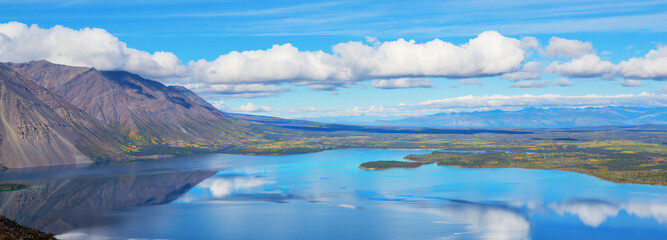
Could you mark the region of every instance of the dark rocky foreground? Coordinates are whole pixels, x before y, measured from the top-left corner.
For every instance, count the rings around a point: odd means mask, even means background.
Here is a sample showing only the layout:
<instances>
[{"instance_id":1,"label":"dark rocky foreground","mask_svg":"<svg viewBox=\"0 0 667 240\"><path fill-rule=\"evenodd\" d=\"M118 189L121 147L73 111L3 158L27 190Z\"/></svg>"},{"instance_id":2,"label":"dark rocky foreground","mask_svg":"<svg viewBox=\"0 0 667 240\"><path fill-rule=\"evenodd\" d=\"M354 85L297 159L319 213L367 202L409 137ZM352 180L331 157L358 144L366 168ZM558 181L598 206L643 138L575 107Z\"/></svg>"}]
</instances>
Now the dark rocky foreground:
<instances>
[{"instance_id":1,"label":"dark rocky foreground","mask_svg":"<svg viewBox=\"0 0 667 240\"><path fill-rule=\"evenodd\" d=\"M53 234L49 233L45 233L38 230L19 225L19 224L5 217L0 215L0 239L56 239Z\"/></svg>"}]
</instances>

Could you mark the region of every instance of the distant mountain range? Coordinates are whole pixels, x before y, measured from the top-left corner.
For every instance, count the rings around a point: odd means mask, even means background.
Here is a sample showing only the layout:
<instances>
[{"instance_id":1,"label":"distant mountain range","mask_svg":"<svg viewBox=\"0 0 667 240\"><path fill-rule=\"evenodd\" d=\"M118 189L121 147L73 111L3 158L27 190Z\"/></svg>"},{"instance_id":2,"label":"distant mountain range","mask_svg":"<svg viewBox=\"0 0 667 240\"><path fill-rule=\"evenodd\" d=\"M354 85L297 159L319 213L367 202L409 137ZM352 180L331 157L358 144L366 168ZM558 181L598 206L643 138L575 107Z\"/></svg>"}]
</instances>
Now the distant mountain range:
<instances>
[{"instance_id":1,"label":"distant mountain range","mask_svg":"<svg viewBox=\"0 0 667 240\"><path fill-rule=\"evenodd\" d=\"M431 127L439 128L443 127L478 128L553 128L599 126L620 125L667 124L667 107L648 108L628 107L606 107L596 108L591 107L587 108L551 108L547 109L535 108L527 108L517 111L500 111L502 110L473 112L443 113L420 117L414 117L397 120L370 122L369 125Z\"/></svg>"}]
</instances>

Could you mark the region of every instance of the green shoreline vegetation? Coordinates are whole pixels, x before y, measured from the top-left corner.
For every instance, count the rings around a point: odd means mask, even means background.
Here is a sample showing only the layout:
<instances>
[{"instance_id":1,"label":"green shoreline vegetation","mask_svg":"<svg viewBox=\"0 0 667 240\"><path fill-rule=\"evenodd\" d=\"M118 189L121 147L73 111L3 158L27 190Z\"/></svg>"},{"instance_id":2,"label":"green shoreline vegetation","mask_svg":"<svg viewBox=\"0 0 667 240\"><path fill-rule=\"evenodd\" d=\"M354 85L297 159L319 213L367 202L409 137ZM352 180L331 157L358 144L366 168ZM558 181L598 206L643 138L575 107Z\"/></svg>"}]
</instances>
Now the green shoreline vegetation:
<instances>
[{"instance_id":1,"label":"green shoreline vegetation","mask_svg":"<svg viewBox=\"0 0 667 240\"><path fill-rule=\"evenodd\" d=\"M423 164L435 163L439 166L452 166L470 168L519 168L569 171L581 173L618 183L639 183L644 184L667 185L667 146L663 144L652 144L629 141L591 141L585 142L550 143L537 142L534 147L526 148L521 152L510 152L495 150L488 150L482 153L440 152L436 151L428 154L414 155L409 155L404 158Z\"/></svg>"},{"instance_id":2,"label":"green shoreline vegetation","mask_svg":"<svg viewBox=\"0 0 667 240\"><path fill-rule=\"evenodd\" d=\"M413 161L416 167L426 164L435 163L439 166L451 166L469 168L516 168L558 170L568 171L581 173L618 183L630 183L667 185L667 145L624 140L593 141L559 141L535 140L511 142L503 141L462 140L455 143L442 144L441 149L460 150L480 150L485 152L444 152L436 151L426 154L415 154L406 156L405 159ZM394 161L364 162L359 168L374 170L397 168L405 168L406 162Z\"/></svg>"},{"instance_id":3,"label":"green shoreline vegetation","mask_svg":"<svg viewBox=\"0 0 667 240\"><path fill-rule=\"evenodd\" d=\"M45 233L38 230L23 226L12 220L0 215L0 239L24 239L47 240L56 239L53 234L49 233Z\"/></svg>"},{"instance_id":4,"label":"green shoreline vegetation","mask_svg":"<svg viewBox=\"0 0 667 240\"><path fill-rule=\"evenodd\" d=\"M415 168L420 167L424 163L416 162L394 161L370 161L372 162L368 162L362 163L359 167L360 169L369 170L382 170L396 168Z\"/></svg>"},{"instance_id":5,"label":"green shoreline vegetation","mask_svg":"<svg viewBox=\"0 0 667 240\"><path fill-rule=\"evenodd\" d=\"M471 134L390 134L354 132L326 133L296 131L289 135L271 138L246 139L230 145L210 145L181 143L177 145L162 144L154 145L134 146L132 150L126 152L133 160L195 154L214 153L246 154L251 155L278 155L307 153L327 150L353 148L398 149L440 149L474 151L485 151L481 153L448 153L436 152L424 155L412 155L405 158L420 163L435 163L439 165L465 167L502 168L524 168L571 171L590 175L615 182L667 185L667 147L664 128L659 126L642 126L629 128L598 128L562 129L544 130L532 129L526 134L499 134L493 133ZM383 169L409 166L404 162L385 162L379 167L369 167L364 164L364 168Z\"/></svg>"},{"instance_id":6,"label":"green shoreline vegetation","mask_svg":"<svg viewBox=\"0 0 667 240\"><path fill-rule=\"evenodd\" d=\"M33 187L32 185L26 184L8 183L0 183L0 192L12 191L16 191L26 189Z\"/></svg>"}]
</instances>

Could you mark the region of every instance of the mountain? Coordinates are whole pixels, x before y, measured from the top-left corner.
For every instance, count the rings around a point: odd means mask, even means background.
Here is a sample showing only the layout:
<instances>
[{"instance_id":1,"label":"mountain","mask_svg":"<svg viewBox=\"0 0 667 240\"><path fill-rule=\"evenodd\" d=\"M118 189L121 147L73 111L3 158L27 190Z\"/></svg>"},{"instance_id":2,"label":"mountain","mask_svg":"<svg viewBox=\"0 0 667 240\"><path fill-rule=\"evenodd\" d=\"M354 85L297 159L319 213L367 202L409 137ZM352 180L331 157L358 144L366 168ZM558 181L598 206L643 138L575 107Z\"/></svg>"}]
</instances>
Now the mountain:
<instances>
[{"instance_id":1,"label":"mountain","mask_svg":"<svg viewBox=\"0 0 667 240\"><path fill-rule=\"evenodd\" d=\"M122 156L118 140L103 126L92 117L50 91L4 66L0 65L0 163L7 167L15 168L66 164L89 163L96 158L117 158Z\"/></svg>"},{"instance_id":2,"label":"mountain","mask_svg":"<svg viewBox=\"0 0 667 240\"><path fill-rule=\"evenodd\" d=\"M517 111L503 111L499 110L491 111L448 113L443 113L421 117L414 117L397 120L372 122L371 125L394 126L444 127L481 128L551 128L620 125L663 124L667 124L667 107L650 108L628 107L604 107L598 108L590 107L588 108L552 108L548 109L528 108Z\"/></svg>"},{"instance_id":3,"label":"mountain","mask_svg":"<svg viewBox=\"0 0 667 240\"><path fill-rule=\"evenodd\" d=\"M82 68L55 64L44 61L35 61L21 64L6 64L11 68L23 75L29 77L35 82L50 89L59 96L92 116L111 130L129 138L136 145L167 145L184 147L188 146L195 147L203 145L228 145L254 137L251 124L228 117L190 91L181 87L167 87L161 83L143 78L138 75L122 71L99 71L93 68Z\"/></svg>"}]
</instances>

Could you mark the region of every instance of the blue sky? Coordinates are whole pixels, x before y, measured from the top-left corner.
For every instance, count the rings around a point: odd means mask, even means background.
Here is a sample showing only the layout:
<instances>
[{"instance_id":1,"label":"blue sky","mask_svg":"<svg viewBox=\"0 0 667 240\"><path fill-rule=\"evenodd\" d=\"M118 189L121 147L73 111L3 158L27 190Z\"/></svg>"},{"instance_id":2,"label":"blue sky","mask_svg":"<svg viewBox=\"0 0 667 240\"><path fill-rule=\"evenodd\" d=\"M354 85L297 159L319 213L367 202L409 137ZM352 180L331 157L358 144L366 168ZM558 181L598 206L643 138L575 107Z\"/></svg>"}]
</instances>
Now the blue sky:
<instances>
[{"instance_id":1,"label":"blue sky","mask_svg":"<svg viewBox=\"0 0 667 240\"><path fill-rule=\"evenodd\" d=\"M445 111L465 111L540 106L546 95L569 96L619 96L618 100L595 102L589 105L665 106L666 78L667 49L662 47L667 36L667 1L547 1L528 3L521 1L243 1L86 1L0 1L0 23L5 24L5 40L0 41L0 61L23 61L45 59L65 64L92 66L104 70L119 69L137 72L143 76L170 84L184 84L224 110L293 118L359 115L366 119L419 115ZM510 97L526 94L537 97L521 106L514 103L431 106L427 102L471 95L485 102L484 96L500 95ZM480 39L485 31L496 31L498 35L488 34L480 47L467 53L446 47L449 43L460 47L473 39ZM531 72L538 77L515 79L506 74L519 72L529 62L539 62L540 66ZM427 59L430 54L441 55L440 60L455 59L438 64L417 61L401 62L399 58L412 59ZM489 54L489 63L468 62L481 54ZM90 38L73 50L69 50L74 38ZM655 95L650 99L622 97L628 95L638 96L643 93ZM588 105L563 101L563 107L579 107ZM449 68L441 64L461 64L462 69L440 70ZM387 89L375 80L388 82L399 88ZM349 54L334 49L335 44L350 50ZM374 60L379 62L363 68L358 66ZM415 40L402 45L397 43L398 39ZM29 42L38 47L20 46L20 42ZM351 40L377 51L353 45ZM508 57L491 55L499 50ZM263 50L255 55L245 51ZM556 61L563 66L548 67ZM488 47L496 42L500 44L496 48ZM100 28L89 33L86 28ZM392 54L378 50L384 47Z\"/></svg>"}]
</instances>

